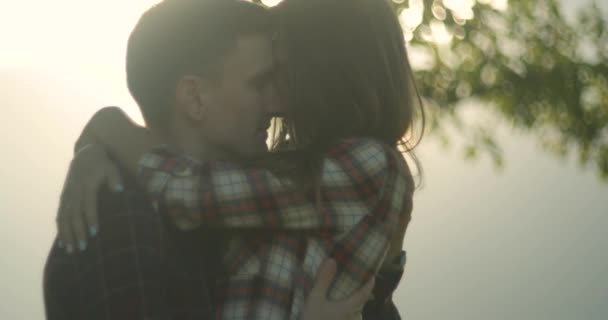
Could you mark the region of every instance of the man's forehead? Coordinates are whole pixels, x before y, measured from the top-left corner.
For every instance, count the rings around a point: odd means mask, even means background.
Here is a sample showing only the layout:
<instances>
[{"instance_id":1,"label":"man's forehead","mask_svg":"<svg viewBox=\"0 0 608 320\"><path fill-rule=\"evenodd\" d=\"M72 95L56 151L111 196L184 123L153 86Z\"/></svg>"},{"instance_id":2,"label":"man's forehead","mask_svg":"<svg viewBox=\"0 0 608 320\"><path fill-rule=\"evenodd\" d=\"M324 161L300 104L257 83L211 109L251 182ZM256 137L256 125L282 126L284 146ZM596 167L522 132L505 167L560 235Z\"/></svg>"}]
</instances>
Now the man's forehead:
<instances>
[{"instance_id":1,"label":"man's forehead","mask_svg":"<svg viewBox=\"0 0 608 320\"><path fill-rule=\"evenodd\" d=\"M227 56L225 61L226 65L226 71L233 69L246 75L252 75L262 72L266 72L274 67L274 63L271 38L269 34L258 33L260 34L245 35L239 36L234 50Z\"/></svg>"}]
</instances>

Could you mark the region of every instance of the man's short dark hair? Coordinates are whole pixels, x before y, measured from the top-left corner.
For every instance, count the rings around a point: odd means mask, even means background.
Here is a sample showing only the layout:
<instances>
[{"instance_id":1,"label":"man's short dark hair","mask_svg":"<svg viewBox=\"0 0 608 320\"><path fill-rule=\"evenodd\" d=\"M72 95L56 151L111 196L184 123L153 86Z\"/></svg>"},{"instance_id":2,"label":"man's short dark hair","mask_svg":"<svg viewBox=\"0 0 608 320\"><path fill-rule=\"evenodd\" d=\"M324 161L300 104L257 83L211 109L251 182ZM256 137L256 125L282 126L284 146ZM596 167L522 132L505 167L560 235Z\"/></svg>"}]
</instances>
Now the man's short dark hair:
<instances>
[{"instance_id":1,"label":"man's short dark hair","mask_svg":"<svg viewBox=\"0 0 608 320\"><path fill-rule=\"evenodd\" d=\"M223 58L236 44L237 36L270 31L270 21L266 9L256 4L239 0L165 0L151 8L143 14L132 32L128 41L126 60L126 69L128 88L141 109L146 124L150 127L165 129L172 114L172 106L178 79L185 74L196 74L210 77L219 76L219 67Z\"/></svg>"}]
</instances>

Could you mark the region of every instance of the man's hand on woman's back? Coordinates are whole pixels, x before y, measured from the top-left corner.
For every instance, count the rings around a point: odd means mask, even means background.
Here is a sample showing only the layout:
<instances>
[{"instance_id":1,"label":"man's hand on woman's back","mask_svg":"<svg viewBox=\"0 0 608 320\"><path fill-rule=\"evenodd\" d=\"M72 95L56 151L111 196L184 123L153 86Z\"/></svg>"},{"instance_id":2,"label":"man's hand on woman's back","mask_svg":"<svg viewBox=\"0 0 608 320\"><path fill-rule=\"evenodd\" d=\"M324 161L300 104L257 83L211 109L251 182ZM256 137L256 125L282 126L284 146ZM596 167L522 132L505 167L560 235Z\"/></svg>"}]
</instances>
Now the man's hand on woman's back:
<instances>
[{"instance_id":1,"label":"man's hand on woman's back","mask_svg":"<svg viewBox=\"0 0 608 320\"><path fill-rule=\"evenodd\" d=\"M329 287L336 273L336 262L332 259L326 259L322 264L318 270L313 288L307 298L301 319L306 320L346 320L361 319L361 314L366 302L370 299L374 285L374 278L372 278L362 287L355 292L351 296L339 301L329 301L328 296Z\"/></svg>"}]
</instances>

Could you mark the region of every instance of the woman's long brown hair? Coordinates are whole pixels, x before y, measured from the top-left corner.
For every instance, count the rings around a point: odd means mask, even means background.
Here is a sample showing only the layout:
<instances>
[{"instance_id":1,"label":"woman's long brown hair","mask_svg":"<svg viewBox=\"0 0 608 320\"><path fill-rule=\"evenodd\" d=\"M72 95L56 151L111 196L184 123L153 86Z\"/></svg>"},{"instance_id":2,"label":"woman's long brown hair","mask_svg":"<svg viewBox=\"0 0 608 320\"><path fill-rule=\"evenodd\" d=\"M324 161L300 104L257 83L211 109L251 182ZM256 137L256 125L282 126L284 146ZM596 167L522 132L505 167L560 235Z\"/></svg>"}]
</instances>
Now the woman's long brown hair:
<instances>
[{"instance_id":1,"label":"woman's long brown hair","mask_svg":"<svg viewBox=\"0 0 608 320\"><path fill-rule=\"evenodd\" d=\"M413 143L412 132L416 106L420 107L424 131L424 114L420 97L415 85L407 54L403 33L394 10L388 0L285 0L273 10L279 33L278 44L287 56L285 65L281 67L285 78L282 94L287 117L281 120L274 138L272 168L308 186L314 184L320 173L323 156L328 146L341 139L353 137L370 137L409 154L418 166L413 150L420 140L422 133Z\"/></svg>"}]
</instances>

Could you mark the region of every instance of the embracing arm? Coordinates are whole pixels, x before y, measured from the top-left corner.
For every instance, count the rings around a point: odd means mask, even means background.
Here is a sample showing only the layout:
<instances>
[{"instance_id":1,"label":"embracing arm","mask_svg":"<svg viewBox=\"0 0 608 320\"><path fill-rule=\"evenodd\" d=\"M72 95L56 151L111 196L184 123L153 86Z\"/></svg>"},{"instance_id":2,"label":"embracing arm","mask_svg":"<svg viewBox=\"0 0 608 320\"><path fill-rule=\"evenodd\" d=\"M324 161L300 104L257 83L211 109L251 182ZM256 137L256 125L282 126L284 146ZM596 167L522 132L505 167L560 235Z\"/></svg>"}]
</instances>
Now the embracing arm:
<instances>
[{"instance_id":1,"label":"embracing arm","mask_svg":"<svg viewBox=\"0 0 608 320\"><path fill-rule=\"evenodd\" d=\"M124 189L122 175L115 162L108 158L110 146L119 151L122 157L123 168L130 163L136 163L136 159L141 156L142 150L147 150L159 144L146 129L135 125L118 107L107 107L98 111L86 125L74 147L74 158L71 162L63 188L57 215L58 241L58 246L64 246L69 254L78 245L82 251L86 248L88 229L91 236L95 235L98 229L97 198L100 188L106 185L113 191L118 192ZM133 164L132 168L137 166Z\"/></svg>"},{"instance_id":2,"label":"embracing arm","mask_svg":"<svg viewBox=\"0 0 608 320\"><path fill-rule=\"evenodd\" d=\"M387 222L391 212L399 210L391 222L396 225L408 223L411 210L411 185L409 172L404 172L400 163L388 148L370 139L352 139L343 141L330 148L324 161L318 200L312 193L301 192L292 182L278 177L267 169L245 168L226 162L202 162L184 155L173 153L167 150L149 151L162 144L162 140L147 129L136 125L118 107L107 107L96 113L86 126L80 138L80 143L88 141L99 143L130 173L138 176L139 181L148 193L163 203L178 226L190 228L200 225L239 228L326 229L341 231L348 230L366 216L372 216ZM400 197L399 205L410 207L398 209L387 207L388 196ZM405 225L400 228L396 232L403 232ZM404 180L395 185L395 180Z\"/></svg>"},{"instance_id":3,"label":"embracing arm","mask_svg":"<svg viewBox=\"0 0 608 320\"><path fill-rule=\"evenodd\" d=\"M149 129L136 125L119 107L104 107L97 112L87 123L75 145L75 152L90 144L100 145L131 174L135 175L139 159L147 152L153 148L163 143L159 136L152 133Z\"/></svg>"},{"instance_id":4,"label":"embracing arm","mask_svg":"<svg viewBox=\"0 0 608 320\"><path fill-rule=\"evenodd\" d=\"M112 113L117 111L113 111L114 107L106 107L97 111L92 117L86 124L80 135L77 140L74 146L74 154L81 150L85 147L89 145L101 145L101 142L92 128L97 125L98 122L106 122L108 121L107 117Z\"/></svg>"},{"instance_id":5,"label":"embracing arm","mask_svg":"<svg viewBox=\"0 0 608 320\"><path fill-rule=\"evenodd\" d=\"M318 199L311 193L304 193L292 183L276 176L270 170L247 168L225 162L202 162L167 150L149 151L162 143L146 129L136 126L117 108L108 108L86 127L108 150L110 154L132 173L136 172L140 183L148 194L160 201L167 209L169 215L181 229L201 225L229 228L252 228L306 230L326 230L331 232L333 240L328 253L338 263L338 272L328 296L333 299L344 298L372 277L378 270L389 249L391 240L403 215L408 213L406 207L412 196L409 181L409 172L404 172L405 163L394 150L370 139L352 139L341 141L330 148L324 160Z\"/></svg>"},{"instance_id":6,"label":"embracing arm","mask_svg":"<svg viewBox=\"0 0 608 320\"><path fill-rule=\"evenodd\" d=\"M373 140L351 139L337 144L329 150L324 162L318 199L310 192L304 192L289 180L279 178L268 169L248 168L225 162L203 162L165 150L148 153L141 159L138 177L139 181L149 194L160 201L168 208L169 214L179 226L194 227L200 225L236 228L292 229L309 230L327 229L339 232L348 230L366 216L373 216L384 220L389 214L390 209L381 205L393 191L388 183L398 173L393 161L388 161L386 148Z\"/></svg>"},{"instance_id":7,"label":"embracing arm","mask_svg":"<svg viewBox=\"0 0 608 320\"><path fill-rule=\"evenodd\" d=\"M329 293L330 299L343 299L376 274L389 250L390 244L401 222L410 219L402 217L410 214L412 191L405 163L395 151L369 139L348 139L340 142L330 148L324 160L317 202L312 193L303 193L289 181L281 180L268 170L242 167L225 162L202 162L163 150L146 154L140 163L139 180L147 192L164 204L170 216L178 226L184 228L200 225L233 228L285 229L294 230L322 230L329 231L328 255L337 260L338 272Z\"/></svg>"},{"instance_id":8,"label":"embracing arm","mask_svg":"<svg viewBox=\"0 0 608 320\"><path fill-rule=\"evenodd\" d=\"M147 129L134 124L123 111L116 107L106 107L97 112L86 126L79 140L81 144L87 141L98 143L131 174L138 172L139 181L148 193L158 199L169 209L170 215L178 224L190 228L201 224L239 228L335 229L342 230L349 229L365 216L383 216L390 210L380 204L393 190L387 188L387 182L398 174L397 165L388 154L387 148L370 139L352 139L338 144L330 149L325 160L319 201L310 193L304 193L292 183L276 176L267 169L243 168L235 164L224 162L203 162L166 150L150 151L162 144L162 140ZM406 190L396 190L405 194Z\"/></svg>"}]
</instances>

